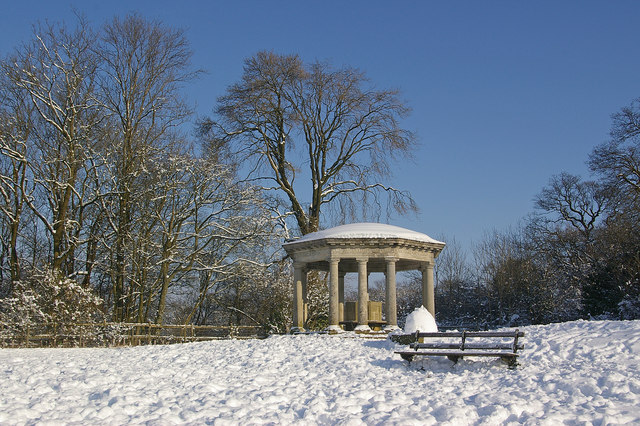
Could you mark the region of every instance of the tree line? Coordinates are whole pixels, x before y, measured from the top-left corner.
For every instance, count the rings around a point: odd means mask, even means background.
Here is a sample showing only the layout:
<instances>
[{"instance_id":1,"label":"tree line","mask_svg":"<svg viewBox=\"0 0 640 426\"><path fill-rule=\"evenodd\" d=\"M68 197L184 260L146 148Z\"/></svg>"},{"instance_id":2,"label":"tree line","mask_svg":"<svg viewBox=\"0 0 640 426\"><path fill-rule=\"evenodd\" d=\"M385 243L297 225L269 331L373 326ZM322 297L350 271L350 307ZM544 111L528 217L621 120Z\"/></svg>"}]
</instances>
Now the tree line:
<instances>
[{"instance_id":1,"label":"tree line","mask_svg":"<svg viewBox=\"0 0 640 426\"><path fill-rule=\"evenodd\" d=\"M115 18L96 29L80 16L73 24L36 24L32 38L0 61L0 321L6 329L20 330L27 322L85 322L99 320L164 324L259 325L270 331L287 331L290 325L290 266L280 246L284 239L317 231L324 225L352 220L377 220L383 215L412 213L418 210L410 194L387 184L393 161L411 154L416 137L401 124L410 111L397 90L376 88L362 71L346 66L337 68L326 62L304 63L299 56L260 52L245 61L242 77L216 101L212 116L196 119L184 96L186 86L202 73L191 64L192 52L184 32L134 14ZM611 140L593 150L588 162L598 179L589 181L565 173L553 177L535 200L536 211L515 230L490 234L476 247L471 260L451 240L438 261L436 294L439 320L452 323L536 323L602 315L633 319L639 316L640 245L638 227L640 103L635 103L614 115ZM328 317L326 278L320 274L309 277L309 327L321 328ZM409 311L419 303L419 285L409 283L399 288L400 313Z\"/></svg>"},{"instance_id":2,"label":"tree line","mask_svg":"<svg viewBox=\"0 0 640 426\"><path fill-rule=\"evenodd\" d=\"M468 257L454 241L442 255L438 265L438 281L437 302L441 319L451 323L486 324L492 325L545 323L584 318L639 319L640 312L640 98L613 114L609 140L595 147L587 160L594 179L589 180L564 172L551 177L548 183L534 199L534 211L514 229L487 234Z\"/></svg>"},{"instance_id":3,"label":"tree line","mask_svg":"<svg viewBox=\"0 0 640 426\"><path fill-rule=\"evenodd\" d=\"M115 18L97 30L80 17L72 28L65 24L40 24L35 27L33 37L0 62L0 210L1 216L0 289L2 322L13 323L30 320L85 321L101 318L113 321L142 322L207 323L217 315L212 306L223 306L226 313L215 321L236 322L238 315L253 316L237 299L243 299L246 285L283 287L282 270L273 255L282 235L276 204L260 187L238 177L236 165L220 160L223 152L201 152L199 139L187 136L184 127L193 115L183 96L184 87L201 72L191 65L192 52L183 32L132 14L124 18ZM268 300L281 297L282 290L265 288L257 303L277 317L280 304ZM243 281L248 275L254 277L251 285Z\"/></svg>"}]
</instances>

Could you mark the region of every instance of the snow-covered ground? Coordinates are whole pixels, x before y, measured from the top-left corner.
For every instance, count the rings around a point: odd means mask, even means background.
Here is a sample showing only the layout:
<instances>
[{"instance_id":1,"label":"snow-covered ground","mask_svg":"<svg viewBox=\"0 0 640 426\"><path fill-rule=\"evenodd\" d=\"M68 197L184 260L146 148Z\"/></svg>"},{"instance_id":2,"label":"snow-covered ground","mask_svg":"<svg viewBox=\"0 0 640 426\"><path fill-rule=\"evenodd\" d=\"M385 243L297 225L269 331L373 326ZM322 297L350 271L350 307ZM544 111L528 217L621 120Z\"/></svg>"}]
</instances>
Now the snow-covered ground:
<instances>
[{"instance_id":1,"label":"snow-covered ground","mask_svg":"<svg viewBox=\"0 0 640 426\"><path fill-rule=\"evenodd\" d=\"M127 423L182 424L423 424L640 424L640 321L617 322L613 321L580 322L526 327L525 347L517 370L510 370L495 359L465 359L454 365L445 358L429 358L408 364L392 353L396 346L388 341L367 340L355 337L318 335L276 336L264 340L211 342L165 346L104 349L0 349L0 424L123 424Z\"/></svg>"}]
</instances>

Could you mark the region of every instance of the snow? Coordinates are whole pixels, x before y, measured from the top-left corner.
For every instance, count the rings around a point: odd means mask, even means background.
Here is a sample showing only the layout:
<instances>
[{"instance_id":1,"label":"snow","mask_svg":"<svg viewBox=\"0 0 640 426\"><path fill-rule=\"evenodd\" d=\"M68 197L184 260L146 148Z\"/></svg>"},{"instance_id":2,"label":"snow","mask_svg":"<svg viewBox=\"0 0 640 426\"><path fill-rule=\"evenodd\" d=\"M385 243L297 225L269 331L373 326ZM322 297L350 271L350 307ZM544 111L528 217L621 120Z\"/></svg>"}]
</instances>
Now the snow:
<instances>
[{"instance_id":1,"label":"snow","mask_svg":"<svg viewBox=\"0 0 640 426\"><path fill-rule=\"evenodd\" d=\"M405 321L405 325L404 330L405 333L414 333L418 330L422 332L438 332L438 328L435 319L425 307L421 306L408 315Z\"/></svg>"},{"instance_id":2,"label":"snow","mask_svg":"<svg viewBox=\"0 0 640 426\"><path fill-rule=\"evenodd\" d=\"M579 321L570 323L523 327L525 347L516 370L507 369L498 359L466 358L454 365L445 358L426 358L409 364L393 353L397 346L388 340L363 339L354 334L274 336L264 340L228 340L164 346L82 349L0 349L0 424L186 424L400 424L404 425L531 424L640 424L640 321Z\"/></svg>"},{"instance_id":3,"label":"snow","mask_svg":"<svg viewBox=\"0 0 640 426\"><path fill-rule=\"evenodd\" d=\"M378 223L354 223L339 226L311 233L289 243L296 243L306 241L311 241L330 238L340 239L361 238L404 239L428 243L445 244L428 236L428 235L396 226Z\"/></svg>"}]
</instances>

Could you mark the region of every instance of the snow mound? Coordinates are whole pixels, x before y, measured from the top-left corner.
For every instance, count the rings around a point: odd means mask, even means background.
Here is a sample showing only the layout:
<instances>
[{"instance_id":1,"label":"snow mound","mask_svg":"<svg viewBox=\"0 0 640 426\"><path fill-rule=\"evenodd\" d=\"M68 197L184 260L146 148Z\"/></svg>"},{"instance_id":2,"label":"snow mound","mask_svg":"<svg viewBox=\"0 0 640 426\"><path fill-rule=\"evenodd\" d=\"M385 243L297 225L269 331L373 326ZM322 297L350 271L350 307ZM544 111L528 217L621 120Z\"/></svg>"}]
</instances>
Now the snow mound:
<instances>
[{"instance_id":1,"label":"snow mound","mask_svg":"<svg viewBox=\"0 0 640 426\"><path fill-rule=\"evenodd\" d=\"M414 333L418 330L422 332L438 332L437 324L434 318L427 309L423 306L415 309L412 313L407 316L404 329L404 333Z\"/></svg>"}]
</instances>

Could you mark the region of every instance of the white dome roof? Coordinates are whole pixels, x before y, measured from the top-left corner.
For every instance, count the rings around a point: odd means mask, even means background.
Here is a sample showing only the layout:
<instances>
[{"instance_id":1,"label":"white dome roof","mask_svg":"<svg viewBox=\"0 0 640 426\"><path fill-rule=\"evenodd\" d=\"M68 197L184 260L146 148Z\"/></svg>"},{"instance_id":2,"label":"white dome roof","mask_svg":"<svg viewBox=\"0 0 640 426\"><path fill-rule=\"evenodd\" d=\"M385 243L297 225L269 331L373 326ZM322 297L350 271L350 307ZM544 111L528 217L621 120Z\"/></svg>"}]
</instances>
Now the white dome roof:
<instances>
[{"instance_id":1,"label":"white dome roof","mask_svg":"<svg viewBox=\"0 0 640 426\"><path fill-rule=\"evenodd\" d=\"M355 223L342 225L308 234L292 242L297 242L311 241L323 239L351 239L362 238L373 239L377 238L382 239L403 239L430 243L445 244L432 238L425 234L413 231L400 227L386 224L376 223Z\"/></svg>"}]
</instances>

